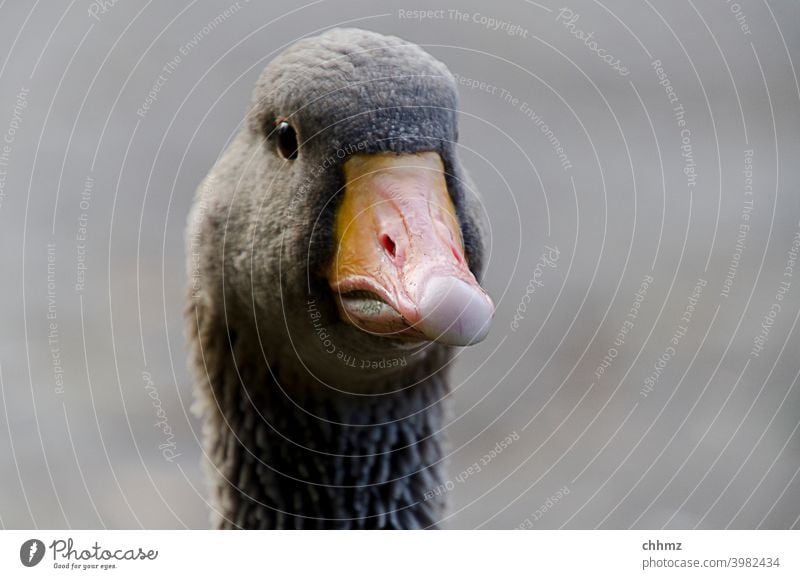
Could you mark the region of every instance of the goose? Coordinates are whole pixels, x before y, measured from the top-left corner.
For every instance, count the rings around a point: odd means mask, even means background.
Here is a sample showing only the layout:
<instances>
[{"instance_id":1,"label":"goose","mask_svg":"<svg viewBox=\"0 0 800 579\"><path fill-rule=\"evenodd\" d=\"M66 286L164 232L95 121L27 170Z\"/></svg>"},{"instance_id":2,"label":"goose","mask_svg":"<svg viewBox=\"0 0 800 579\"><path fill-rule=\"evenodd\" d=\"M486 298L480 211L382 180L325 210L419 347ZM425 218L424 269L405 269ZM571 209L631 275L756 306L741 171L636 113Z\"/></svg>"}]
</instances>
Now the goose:
<instances>
[{"instance_id":1,"label":"goose","mask_svg":"<svg viewBox=\"0 0 800 579\"><path fill-rule=\"evenodd\" d=\"M212 526L223 529L416 529L438 527L447 507L444 434L449 404L448 369L456 347L478 343L488 334L494 303L479 283L484 263L483 208L457 157L457 93L455 80L445 65L411 42L361 29L334 29L293 43L268 64L257 81L249 108L238 132L197 189L187 226L188 295L186 313L190 363L195 381L195 412L201 417Z\"/></svg>"}]
</instances>

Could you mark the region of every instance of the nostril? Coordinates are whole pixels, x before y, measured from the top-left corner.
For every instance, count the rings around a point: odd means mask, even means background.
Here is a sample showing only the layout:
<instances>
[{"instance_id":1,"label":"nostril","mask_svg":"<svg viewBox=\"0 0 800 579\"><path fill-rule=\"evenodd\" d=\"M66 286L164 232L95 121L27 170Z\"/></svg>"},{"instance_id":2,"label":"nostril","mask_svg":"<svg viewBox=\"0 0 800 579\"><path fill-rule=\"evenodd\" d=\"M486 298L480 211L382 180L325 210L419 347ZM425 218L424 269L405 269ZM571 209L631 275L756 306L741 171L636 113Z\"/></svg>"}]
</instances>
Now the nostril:
<instances>
[{"instance_id":1,"label":"nostril","mask_svg":"<svg viewBox=\"0 0 800 579\"><path fill-rule=\"evenodd\" d=\"M396 245L393 239L387 234L383 234L380 238L381 245L388 255L393 259L396 257Z\"/></svg>"}]
</instances>

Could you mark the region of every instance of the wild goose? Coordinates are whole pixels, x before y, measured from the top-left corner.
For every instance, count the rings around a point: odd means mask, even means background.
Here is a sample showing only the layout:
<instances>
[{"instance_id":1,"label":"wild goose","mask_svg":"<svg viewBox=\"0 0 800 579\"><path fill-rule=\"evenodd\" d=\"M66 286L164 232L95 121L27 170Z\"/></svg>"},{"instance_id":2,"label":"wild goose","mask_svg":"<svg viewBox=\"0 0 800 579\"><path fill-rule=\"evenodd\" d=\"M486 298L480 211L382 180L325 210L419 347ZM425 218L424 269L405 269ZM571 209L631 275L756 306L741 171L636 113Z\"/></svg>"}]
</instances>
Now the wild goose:
<instances>
[{"instance_id":1,"label":"wild goose","mask_svg":"<svg viewBox=\"0 0 800 579\"><path fill-rule=\"evenodd\" d=\"M197 190L187 233L189 276L187 324L196 384L196 411L202 415L212 491L212 523L219 528L434 528L443 514L444 500L435 490L444 482L442 429L448 393L446 374L452 346L473 344L485 338L495 308L477 282L484 262L479 203L457 159L457 87L448 68L417 46L400 39L358 29L337 29L297 42L273 60L262 73L241 130Z\"/></svg>"}]
</instances>

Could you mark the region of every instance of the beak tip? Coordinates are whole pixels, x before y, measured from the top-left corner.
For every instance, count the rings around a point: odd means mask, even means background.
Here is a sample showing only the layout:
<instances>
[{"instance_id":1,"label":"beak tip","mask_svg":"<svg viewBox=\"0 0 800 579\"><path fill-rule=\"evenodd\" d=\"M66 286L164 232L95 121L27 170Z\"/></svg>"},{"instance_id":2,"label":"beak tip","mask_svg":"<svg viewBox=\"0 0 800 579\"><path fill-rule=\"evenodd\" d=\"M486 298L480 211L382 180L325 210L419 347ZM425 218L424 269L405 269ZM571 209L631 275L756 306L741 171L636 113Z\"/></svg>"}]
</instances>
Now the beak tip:
<instances>
[{"instance_id":1,"label":"beak tip","mask_svg":"<svg viewBox=\"0 0 800 579\"><path fill-rule=\"evenodd\" d=\"M492 318L494 314L494 305L491 299L479 286L451 276L433 278L425 286L424 291L419 303L420 322L414 325L432 340L449 345L464 346L477 344L488 335Z\"/></svg>"}]
</instances>

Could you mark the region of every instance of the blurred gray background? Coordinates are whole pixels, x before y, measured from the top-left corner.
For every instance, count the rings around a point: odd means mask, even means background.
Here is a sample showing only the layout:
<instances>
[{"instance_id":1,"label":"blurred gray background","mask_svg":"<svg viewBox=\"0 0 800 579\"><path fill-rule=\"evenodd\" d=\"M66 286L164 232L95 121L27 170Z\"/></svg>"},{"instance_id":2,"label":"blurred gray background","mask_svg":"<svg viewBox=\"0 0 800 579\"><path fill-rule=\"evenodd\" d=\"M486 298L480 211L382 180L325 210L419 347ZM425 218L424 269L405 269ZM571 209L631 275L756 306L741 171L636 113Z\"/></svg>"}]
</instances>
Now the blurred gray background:
<instances>
[{"instance_id":1,"label":"blurred gray background","mask_svg":"<svg viewBox=\"0 0 800 579\"><path fill-rule=\"evenodd\" d=\"M484 199L493 251L484 283L499 306L492 333L483 344L460 351L454 380L456 409L450 426L451 511L443 525L454 528L800 528L800 355L800 267L793 262L792 244L800 230L800 4L794 0L749 1L541 2L288 2L29 2L0 2L0 525L5 528L203 528L209 524L197 421L192 414L182 315L185 280L183 230L194 189L238 128L258 73L278 50L299 38L342 24L396 34L424 46L461 78L461 155ZM439 10L421 21L411 10ZM509 435L512 442L498 454L492 450ZM159 408L173 436L165 438ZM478 460L481 471L462 475ZM157 84L155 100L142 109Z\"/></svg>"}]
</instances>

